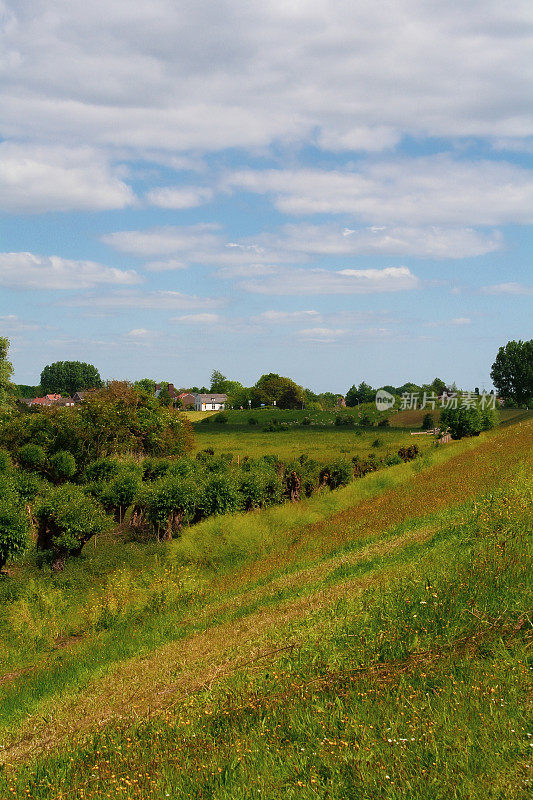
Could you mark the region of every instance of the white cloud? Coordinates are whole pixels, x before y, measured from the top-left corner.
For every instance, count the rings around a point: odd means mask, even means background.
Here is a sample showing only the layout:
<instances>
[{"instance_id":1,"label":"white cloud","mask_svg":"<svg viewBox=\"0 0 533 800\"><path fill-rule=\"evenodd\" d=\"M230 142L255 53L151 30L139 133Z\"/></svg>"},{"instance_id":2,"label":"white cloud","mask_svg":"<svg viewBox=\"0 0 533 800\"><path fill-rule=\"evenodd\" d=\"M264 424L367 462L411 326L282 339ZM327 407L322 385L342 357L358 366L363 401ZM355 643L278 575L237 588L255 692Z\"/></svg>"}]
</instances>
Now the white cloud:
<instances>
[{"instance_id":1,"label":"white cloud","mask_svg":"<svg viewBox=\"0 0 533 800\"><path fill-rule=\"evenodd\" d=\"M139 328L137 329L133 329L128 332L126 336L136 339L141 339L152 336L153 332L143 328Z\"/></svg>"},{"instance_id":2,"label":"white cloud","mask_svg":"<svg viewBox=\"0 0 533 800\"><path fill-rule=\"evenodd\" d=\"M121 290L112 292L102 296L86 296L69 300L68 305L83 307L87 307L94 311L109 309L123 310L132 309L145 309L163 311L171 311L216 308L226 304L225 299L200 297L170 290L162 290L146 292L141 292L133 290Z\"/></svg>"},{"instance_id":3,"label":"white cloud","mask_svg":"<svg viewBox=\"0 0 533 800\"><path fill-rule=\"evenodd\" d=\"M14 253L0 253L0 285L14 289L59 290L86 289L105 284L130 285L140 283L140 278L134 270L125 271L89 261L81 261L65 259L57 256L45 256L24 252Z\"/></svg>"},{"instance_id":4,"label":"white cloud","mask_svg":"<svg viewBox=\"0 0 533 800\"><path fill-rule=\"evenodd\" d=\"M533 286L530 286L516 282L508 282L482 287L481 292L485 294L492 294L499 295L497 294L519 295L528 296L533 295Z\"/></svg>"},{"instance_id":5,"label":"white cloud","mask_svg":"<svg viewBox=\"0 0 533 800\"><path fill-rule=\"evenodd\" d=\"M219 314L213 313L201 313L197 314L193 314L183 315L172 319L172 321L188 324L211 325L219 323L223 321L223 319Z\"/></svg>"},{"instance_id":6,"label":"white cloud","mask_svg":"<svg viewBox=\"0 0 533 800\"><path fill-rule=\"evenodd\" d=\"M348 269L333 271L321 269L296 269L280 271L277 275L264 279L246 281L239 285L245 290L253 293L279 295L360 294L406 291L419 288L418 278L406 267L391 267L382 269L368 269L364 270Z\"/></svg>"},{"instance_id":7,"label":"white cloud","mask_svg":"<svg viewBox=\"0 0 533 800\"><path fill-rule=\"evenodd\" d=\"M342 329L334 329L323 327L314 327L300 330L298 334L298 339L310 342L323 343L328 343L333 342L346 335L349 331Z\"/></svg>"},{"instance_id":8,"label":"white cloud","mask_svg":"<svg viewBox=\"0 0 533 800\"><path fill-rule=\"evenodd\" d=\"M445 0L399 0L384 5L371 0L321 0L289 4L283 0L251 4L245 0L221 0L217 3L162 0L113 1L95 0L90 4L65 0L6 0L2 38L2 135L139 148L210 150L232 147L264 147L276 141L301 141L314 136L319 145L336 150L389 148L400 132L415 136L524 137L531 133L529 63L531 4L523 0L506 5L492 0L463 4L459 19L456 7Z\"/></svg>"},{"instance_id":9,"label":"white cloud","mask_svg":"<svg viewBox=\"0 0 533 800\"><path fill-rule=\"evenodd\" d=\"M477 256L500 249L503 245L503 238L499 231L483 233L470 228L446 227L373 226L357 229L344 228L340 225L329 224L315 225L302 223L285 225L279 234L264 237L260 240L278 249L310 256L352 255L361 254L406 255L439 258L461 258Z\"/></svg>"},{"instance_id":10,"label":"white cloud","mask_svg":"<svg viewBox=\"0 0 533 800\"><path fill-rule=\"evenodd\" d=\"M454 318L450 320L450 324L454 325L455 326L463 326L471 324L472 322L471 318L465 317L457 317L459 318Z\"/></svg>"},{"instance_id":11,"label":"white cloud","mask_svg":"<svg viewBox=\"0 0 533 800\"><path fill-rule=\"evenodd\" d=\"M111 168L104 158L89 148L35 147L28 145L16 145L3 142L0 146L0 209L5 211L33 213L53 211L120 209L133 204L135 200L133 192Z\"/></svg>"},{"instance_id":12,"label":"white cloud","mask_svg":"<svg viewBox=\"0 0 533 800\"><path fill-rule=\"evenodd\" d=\"M199 206L211 201L213 197L213 190L207 187L198 187L191 186L187 187L163 187L154 189L147 193L146 198L149 204L165 209L182 210Z\"/></svg>"},{"instance_id":13,"label":"white cloud","mask_svg":"<svg viewBox=\"0 0 533 800\"><path fill-rule=\"evenodd\" d=\"M298 323L306 320L310 321L321 319L321 314L315 310L309 310L288 312L286 311L268 310L257 315L251 318L253 322L276 324Z\"/></svg>"},{"instance_id":14,"label":"white cloud","mask_svg":"<svg viewBox=\"0 0 533 800\"><path fill-rule=\"evenodd\" d=\"M526 224L533 221L533 181L528 171L508 163L485 161L467 162L455 160L448 156L429 156L394 161L366 162L357 169L328 171L319 169L273 170L242 170L227 176L225 182L227 186L273 196L276 207L284 213L301 215L316 214L351 214L357 222L378 225L440 226L473 225Z\"/></svg>"},{"instance_id":15,"label":"white cloud","mask_svg":"<svg viewBox=\"0 0 533 800\"><path fill-rule=\"evenodd\" d=\"M41 329L43 326L34 322L27 322L20 319L17 315L9 314L11 315L0 316L0 331L9 335L22 333L30 331L35 331Z\"/></svg>"}]
</instances>

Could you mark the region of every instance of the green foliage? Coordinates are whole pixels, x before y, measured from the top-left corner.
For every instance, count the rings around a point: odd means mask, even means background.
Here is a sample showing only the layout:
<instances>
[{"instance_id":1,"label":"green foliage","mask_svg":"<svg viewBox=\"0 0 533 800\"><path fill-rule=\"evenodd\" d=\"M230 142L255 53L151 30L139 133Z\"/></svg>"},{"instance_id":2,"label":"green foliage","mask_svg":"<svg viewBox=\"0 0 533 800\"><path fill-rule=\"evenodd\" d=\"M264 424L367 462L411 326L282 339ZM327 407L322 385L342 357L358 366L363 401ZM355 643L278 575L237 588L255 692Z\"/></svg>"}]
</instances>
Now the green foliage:
<instances>
[{"instance_id":1,"label":"green foliage","mask_svg":"<svg viewBox=\"0 0 533 800\"><path fill-rule=\"evenodd\" d=\"M224 425L228 423L228 416L222 412L216 415L214 419L215 423L222 425Z\"/></svg>"},{"instance_id":2,"label":"green foliage","mask_svg":"<svg viewBox=\"0 0 533 800\"><path fill-rule=\"evenodd\" d=\"M136 469L131 467L125 467L112 480L102 486L99 499L106 511L114 513L115 521L121 522L124 516L125 512L133 502L138 492L141 480L140 469Z\"/></svg>"},{"instance_id":3,"label":"green foliage","mask_svg":"<svg viewBox=\"0 0 533 800\"><path fill-rule=\"evenodd\" d=\"M45 394L57 393L71 395L78 391L96 388L101 388L102 382L98 370L93 365L77 361L59 361L49 365L45 366L41 374L41 386Z\"/></svg>"},{"instance_id":4,"label":"green foliage","mask_svg":"<svg viewBox=\"0 0 533 800\"><path fill-rule=\"evenodd\" d=\"M388 417L383 417L385 418L380 419L377 424L377 427L384 428L390 427L390 421Z\"/></svg>"},{"instance_id":5,"label":"green foliage","mask_svg":"<svg viewBox=\"0 0 533 800\"><path fill-rule=\"evenodd\" d=\"M477 436L484 429L484 425L490 425L490 418L487 416L483 416L479 406L477 405L471 407L445 408L441 411L440 423L443 430L449 428L451 435L453 439L459 439L466 436Z\"/></svg>"},{"instance_id":6,"label":"green foliage","mask_svg":"<svg viewBox=\"0 0 533 800\"><path fill-rule=\"evenodd\" d=\"M0 473L8 471L12 468L12 462L11 457L8 451L4 449L0 449Z\"/></svg>"},{"instance_id":7,"label":"green foliage","mask_svg":"<svg viewBox=\"0 0 533 800\"><path fill-rule=\"evenodd\" d=\"M90 463L85 470L84 477L87 482L95 481L105 481L109 480L117 474L120 470L120 462L111 458L100 458Z\"/></svg>"},{"instance_id":8,"label":"green foliage","mask_svg":"<svg viewBox=\"0 0 533 800\"><path fill-rule=\"evenodd\" d=\"M352 407L360 403L368 403L373 401L376 393L374 389L368 384L362 381L357 388L354 384L346 394L345 400L348 407Z\"/></svg>"},{"instance_id":9,"label":"green foliage","mask_svg":"<svg viewBox=\"0 0 533 800\"><path fill-rule=\"evenodd\" d=\"M145 378L134 382L133 387L146 393L151 396L155 395L156 387L156 381L148 378Z\"/></svg>"},{"instance_id":10,"label":"green foliage","mask_svg":"<svg viewBox=\"0 0 533 800\"><path fill-rule=\"evenodd\" d=\"M210 516L235 512L239 509L241 502L238 486L233 475L227 474L215 474L207 480L203 488L201 504L202 512L204 516Z\"/></svg>"},{"instance_id":11,"label":"green foliage","mask_svg":"<svg viewBox=\"0 0 533 800\"><path fill-rule=\"evenodd\" d=\"M35 509L35 515L38 522L37 549L50 553L54 569L58 571L63 569L65 559L72 555L79 555L85 543L95 535L105 530L109 525L109 520L100 504L86 495L80 487L69 483L51 488L39 499Z\"/></svg>"},{"instance_id":12,"label":"green foliage","mask_svg":"<svg viewBox=\"0 0 533 800\"><path fill-rule=\"evenodd\" d=\"M528 341L509 341L505 346L500 347L490 374L495 387L504 398L510 398L519 405L530 403L533 399L533 339Z\"/></svg>"},{"instance_id":13,"label":"green foliage","mask_svg":"<svg viewBox=\"0 0 533 800\"><path fill-rule=\"evenodd\" d=\"M7 359L10 342L6 337L0 337L0 412L9 407L13 391L13 386L10 379L13 373L13 364Z\"/></svg>"},{"instance_id":14,"label":"green foliage","mask_svg":"<svg viewBox=\"0 0 533 800\"><path fill-rule=\"evenodd\" d=\"M52 477L56 482L61 482L69 480L73 478L77 471L76 461L71 453L67 451L59 451L50 457L49 464Z\"/></svg>"},{"instance_id":15,"label":"green foliage","mask_svg":"<svg viewBox=\"0 0 533 800\"><path fill-rule=\"evenodd\" d=\"M422 425L422 429L425 430L429 430L433 428L434 426L434 419L432 414L430 413L426 413L423 418Z\"/></svg>"},{"instance_id":16,"label":"green foliage","mask_svg":"<svg viewBox=\"0 0 533 800\"><path fill-rule=\"evenodd\" d=\"M29 527L27 515L23 509L14 492L10 492L6 493L2 492L0 499L0 570L4 567L8 559L22 555L29 542Z\"/></svg>"},{"instance_id":17,"label":"green foliage","mask_svg":"<svg viewBox=\"0 0 533 800\"><path fill-rule=\"evenodd\" d=\"M44 468L46 461L46 454L43 448L37 444L28 443L20 448L18 451L17 458L19 464L29 470L41 470Z\"/></svg>"},{"instance_id":18,"label":"green foliage","mask_svg":"<svg viewBox=\"0 0 533 800\"><path fill-rule=\"evenodd\" d=\"M274 373L270 373L261 376L253 388L253 396L256 403L259 404L272 405L276 403L278 407L285 409L297 408L301 408L305 401L305 397L303 389L290 379Z\"/></svg>"}]
</instances>

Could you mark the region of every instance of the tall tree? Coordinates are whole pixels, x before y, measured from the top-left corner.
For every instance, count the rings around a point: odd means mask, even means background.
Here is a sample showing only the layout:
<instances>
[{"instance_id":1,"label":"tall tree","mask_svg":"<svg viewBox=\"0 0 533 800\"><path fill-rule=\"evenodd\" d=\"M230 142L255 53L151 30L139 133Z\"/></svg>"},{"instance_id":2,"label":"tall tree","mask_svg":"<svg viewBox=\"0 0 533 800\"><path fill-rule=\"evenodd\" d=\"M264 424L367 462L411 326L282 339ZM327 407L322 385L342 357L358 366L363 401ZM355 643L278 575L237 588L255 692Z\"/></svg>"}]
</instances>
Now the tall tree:
<instances>
[{"instance_id":1,"label":"tall tree","mask_svg":"<svg viewBox=\"0 0 533 800\"><path fill-rule=\"evenodd\" d=\"M41 374L41 385L44 393L74 394L77 391L102 387L102 382L98 371L95 366L84 362L76 361L59 361L52 364L45 366Z\"/></svg>"},{"instance_id":2,"label":"tall tree","mask_svg":"<svg viewBox=\"0 0 533 800\"><path fill-rule=\"evenodd\" d=\"M0 337L0 411L4 409L9 405L9 401L13 391L13 387L10 380L13 373L13 366L7 357L10 344L9 340L4 337Z\"/></svg>"},{"instance_id":3,"label":"tall tree","mask_svg":"<svg viewBox=\"0 0 533 800\"><path fill-rule=\"evenodd\" d=\"M256 402L271 405L275 403L284 408L296 408L301 407L305 400L303 389L290 379L274 373L270 373L261 376L253 388L253 395Z\"/></svg>"},{"instance_id":4,"label":"tall tree","mask_svg":"<svg viewBox=\"0 0 533 800\"><path fill-rule=\"evenodd\" d=\"M225 393L225 383L227 382L227 378L218 370L213 370L211 377L211 384L210 391L216 393Z\"/></svg>"},{"instance_id":5,"label":"tall tree","mask_svg":"<svg viewBox=\"0 0 533 800\"><path fill-rule=\"evenodd\" d=\"M525 341L516 341L512 340L500 348L491 369L491 378L499 393L505 398L510 398L519 405L527 403L533 399L533 340Z\"/></svg>"}]
</instances>

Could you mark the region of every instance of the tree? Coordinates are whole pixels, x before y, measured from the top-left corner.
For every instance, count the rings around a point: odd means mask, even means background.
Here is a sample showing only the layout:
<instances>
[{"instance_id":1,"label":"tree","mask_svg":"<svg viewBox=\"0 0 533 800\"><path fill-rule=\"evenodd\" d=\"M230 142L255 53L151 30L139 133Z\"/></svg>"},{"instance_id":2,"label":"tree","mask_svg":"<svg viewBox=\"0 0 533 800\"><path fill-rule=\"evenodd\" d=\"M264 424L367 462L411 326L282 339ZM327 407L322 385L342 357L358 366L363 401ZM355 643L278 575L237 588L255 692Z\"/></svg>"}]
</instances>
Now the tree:
<instances>
[{"instance_id":1,"label":"tree","mask_svg":"<svg viewBox=\"0 0 533 800\"><path fill-rule=\"evenodd\" d=\"M148 378L144 378L134 382L133 387L138 390L144 391L150 395L154 395L156 390L156 381Z\"/></svg>"},{"instance_id":2,"label":"tree","mask_svg":"<svg viewBox=\"0 0 533 800\"><path fill-rule=\"evenodd\" d=\"M441 430L449 429L453 439L459 439L465 436L475 436L479 435L481 431L494 427L495 421L494 412L490 409L481 410L478 405L467 408L463 407L455 408L446 408L442 410L440 420Z\"/></svg>"},{"instance_id":3,"label":"tree","mask_svg":"<svg viewBox=\"0 0 533 800\"><path fill-rule=\"evenodd\" d=\"M29 528L27 516L20 505L4 496L0 500L0 570L2 569L9 558L23 553L27 546L29 541Z\"/></svg>"},{"instance_id":4,"label":"tree","mask_svg":"<svg viewBox=\"0 0 533 800\"><path fill-rule=\"evenodd\" d=\"M374 401L375 390L368 384L363 381L357 388L354 384L349 390L346 395L346 406L352 407L359 403L366 403Z\"/></svg>"},{"instance_id":5,"label":"tree","mask_svg":"<svg viewBox=\"0 0 533 800\"><path fill-rule=\"evenodd\" d=\"M45 366L41 374L41 383L42 389L45 394L53 393L66 394L72 395L77 391L99 388L103 385L98 371L95 366L84 362L74 361L59 361L49 365Z\"/></svg>"},{"instance_id":6,"label":"tree","mask_svg":"<svg viewBox=\"0 0 533 800\"><path fill-rule=\"evenodd\" d=\"M13 387L10 380L13 373L13 368L12 364L7 357L10 343L8 339L4 337L0 337L0 412L9 406L10 397L13 392Z\"/></svg>"},{"instance_id":7,"label":"tree","mask_svg":"<svg viewBox=\"0 0 533 800\"><path fill-rule=\"evenodd\" d=\"M300 408L305 401L305 396L302 388L289 378L274 373L270 373L261 376L253 388L253 395L256 402L268 405L276 404L283 408Z\"/></svg>"},{"instance_id":8,"label":"tree","mask_svg":"<svg viewBox=\"0 0 533 800\"><path fill-rule=\"evenodd\" d=\"M87 496L80 487L70 484L65 484L47 491L38 504L35 513L38 522L37 549L50 552L52 557L52 567L54 571L62 571L65 560L69 555L79 555L85 543L93 536L109 527L110 521L103 509L93 498Z\"/></svg>"},{"instance_id":9,"label":"tree","mask_svg":"<svg viewBox=\"0 0 533 800\"><path fill-rule=\"evenodd\" d=\"M528 404L533 397L533 340L525 341L519 340L518 342L513 340L508 342L504 347L500 347L490 374L495 387L504 398L509 398L519 405Z\"/></svg>"},{"instance_id":10,"label":"tree","mask_svg":"<svg viewBox=\"0 0 533 800\"><path fill-rule=\"evenodd\" d=\"M210 391L214 393L225 393L225 385L227 378L218 370L213 370L211 377L211 384Z\"/></svg>"}]
</instances>

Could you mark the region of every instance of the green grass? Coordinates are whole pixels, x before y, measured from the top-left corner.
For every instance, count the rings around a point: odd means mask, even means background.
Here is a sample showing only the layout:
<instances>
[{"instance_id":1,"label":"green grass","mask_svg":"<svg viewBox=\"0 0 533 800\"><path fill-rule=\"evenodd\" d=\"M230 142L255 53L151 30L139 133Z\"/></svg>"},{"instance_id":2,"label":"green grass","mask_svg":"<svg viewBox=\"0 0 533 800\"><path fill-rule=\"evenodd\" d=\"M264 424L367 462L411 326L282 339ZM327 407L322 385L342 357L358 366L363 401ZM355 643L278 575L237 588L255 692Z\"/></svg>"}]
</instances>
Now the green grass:
<instances>
[{"instance_id":1,"label":"green grass","mask_svg":"<svg viewBox=\"0 0 533 800\"><path fill-rule=\"evenodd\" d=\"M82 744L71 746L3 779L5 797L60 798L62 791L89 798L121 797L178 798L347 798L526 798L528 787L523 768L530 752L524 715L528 689L527 651L530 623L524 600L531 597L531 481L521 480L486 496L445 522L427 544L405 553L388 583L345 598L271 637L271 650L288 643L293 647L264 658L258 669L230 671L223 680L185 699L170 698L165 712L132 727L115 725ZM383 570L383 564L373 564L367 570Z\"/></svg>"},{"instance_id":2,"label":"green grass","mask_svg":"<svg viewBox=\"0 0 533 800\"><path fill-rule=\"evenodd\" d=\"M0 717L6 766L0 774L0 797L245 798L446 798L525 797L525 722L531 598L530 542L532 486L527 474L532 423L524 423L440 448L417 462L374 473L337 492L321 494L302 503L209 520L190 528L180 540L158 547L108 538L87 546L82 559L68 563L63 576L37 571L31 558L0 584L0 636L4 661L0 678ZM30 670L1 682L2 672ZM109 713L116 719L99 732ZM200 657L194 648L205 639Z\"/></svg>"}]
</instances>

